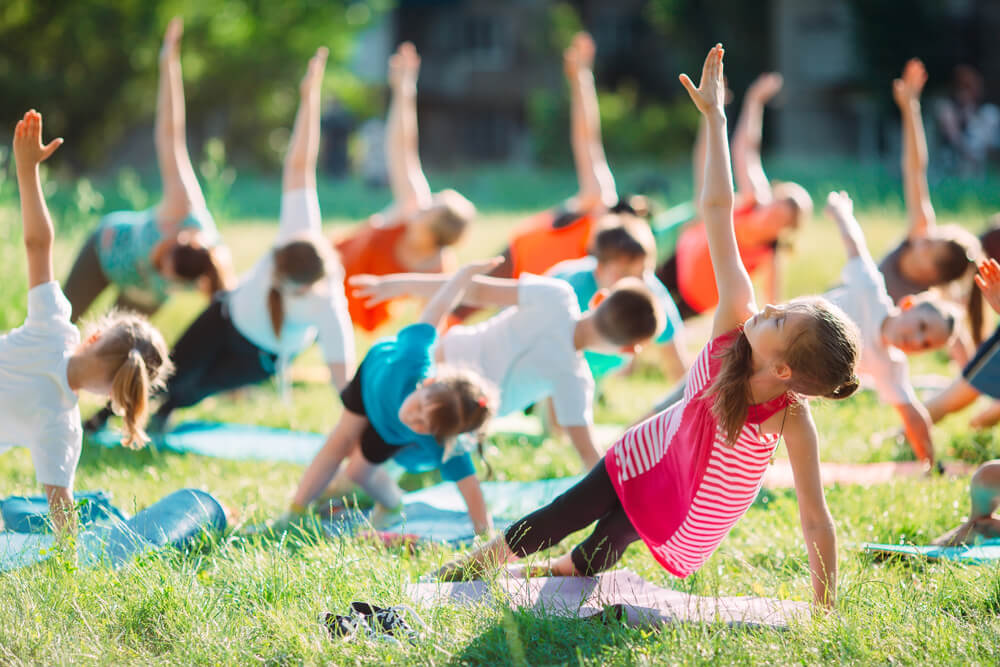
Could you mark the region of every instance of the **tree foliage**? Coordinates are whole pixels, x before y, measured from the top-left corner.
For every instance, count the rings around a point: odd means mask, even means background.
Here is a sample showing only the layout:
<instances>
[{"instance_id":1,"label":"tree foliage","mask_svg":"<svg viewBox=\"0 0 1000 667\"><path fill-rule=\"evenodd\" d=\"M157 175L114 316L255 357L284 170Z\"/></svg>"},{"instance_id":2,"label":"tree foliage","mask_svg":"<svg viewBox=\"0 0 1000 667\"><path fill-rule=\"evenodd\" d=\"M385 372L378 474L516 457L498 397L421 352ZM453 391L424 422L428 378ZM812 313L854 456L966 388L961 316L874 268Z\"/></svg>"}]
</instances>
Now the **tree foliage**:
<instances>
[{"instance_id":1,"label":"tree foliage","mask_svg":"<svg viewBox=\"0 0 1000 667\"><path fill-rule=\"evenodd\" d=\"M385 2L312 0L279 3L272 0L5 0L0 6L0 116L7 127L28 108L37 108L45 114L47 132L68 138L64 152L78 167L104 164L110 151L133 130L150 127L155 106L158 56L163 29L173 15L184 15L185 25L182 54L189 131L195 141L220 136L235 156L264 162L276 159L276 129L290 126L296 106L298 84L308 57L322 44L330 48L327 83L349 108L364 109L374 104L366 88L344 70L355 35L381 11Z\"/></svg>"}]
</instances>

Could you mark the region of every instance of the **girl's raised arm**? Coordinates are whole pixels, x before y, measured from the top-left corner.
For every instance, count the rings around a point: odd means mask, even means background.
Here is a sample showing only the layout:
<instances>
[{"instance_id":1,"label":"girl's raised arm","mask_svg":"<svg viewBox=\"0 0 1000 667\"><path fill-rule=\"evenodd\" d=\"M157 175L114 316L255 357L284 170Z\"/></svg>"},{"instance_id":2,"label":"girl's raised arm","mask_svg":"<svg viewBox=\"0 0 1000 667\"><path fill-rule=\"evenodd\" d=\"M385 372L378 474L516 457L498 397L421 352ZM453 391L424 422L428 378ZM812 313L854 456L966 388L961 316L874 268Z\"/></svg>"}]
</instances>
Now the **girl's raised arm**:
<instances>
[{"instance_id":1,"label":"girl's raised arm","mask_svg":"<svg viewBox=\"0 0 1000 667\"><path fill-rule=\"evenodd\" d=\"M902 118L902 167L905 202L910 224L908 235L910 239L925 237L932 232L936 224L936 217L930 197L927 179L928 152L921 112L920 96L927 79L927 74L923 64L919 59L914 58L907 62L901 78L893 81L893 96L900 109Z\"/></svg>"},{"instance_id":2,"label":"girl's raised arm","mask_svg":"<svg viewBox=\"0 0 1000 667\"><path fill-rule=\"evenodd\" d=\"M762 129L764 105L781 90L783 83L782 75L775 73L764 73L758 77L748 89L744 97L743 105L733 137L733 162L737 189L742 194L750 193L758 204L769 204L773 199L771 186L764 170L761 158Z\"/></svg>"},{"instance_id":3,"label":"girl's raised arm","mask_svg":"<svg viewBox=\"0 0 1000 667\"><path fill-rule=\"evenodd\" d=\"M700 211L704 219L714 273L720 298L713 325L713 337L726 333L741 324L757 310L751 281L740 257L733 227L733 185L724 106L725 90L723 79L723 47L718 43L707 55L700 84L697 89L686 74L680 74L680 80L703 116L706 127L706 159L700 206Z\"/></svg>"},{"instance_id":4,"label":"girl's raised arm","mask_svg":"<svg viewBox=\"0 0 1000 667\"><path fill-rule=\"evenodd\" d=\"M51 156L64 141L59 137L46 145L42 145L42 116L32 108L16 125L13 146L21 204L24 239L27 254L29 289L53 280L52 246L54 239L54 229L41 187L39 171L39 164Z\"/></svg>"},{"instance_id":5,"label":"girl's raised arm","mask_svg":"<svg viewBox=\"0 0 1000 667\"><path fill-rule=\"evenodd\" d=\"M613 206L617 199L616 185L605 155L601 133L599 107L593 72L595 45L589 34L582 32L576 35L564 54L564 67L570 91L571 145L579 184L578 205L583 213L596 208Z\"/></svg>"},{"instance_id":6,"label":"girl's raised arm","mask_svg":"<svg viewBox=\"0 0 1000 667\"><path fill-rule=\"evenodd\" d=\"M300 84L300 101L283 167L283 191L288 192L301 189L316 190L316 168L320 144L320 116L321 88L328 52L325 47L319 47L309 62L307 71Z\"/></svg>"},{"instance_id":7,"label":"girl's raised arm","mask_svg":"<svg viewBox=\"0 0 1000 667\"><path fill-rule=\"evenodd\" d=\"M160 55L160 70L155 125L154 130L155 146L163 189L163 199L159 211L159 221L161 225L169 227L179 223L193 210L202 210L206 208L205 200L190 160L186 144L185 106L179 49L179 42L184 29L181 17L175 17L168 25Z\"/></svg>"},{"instance_id":8,"label":"girl's raised arm","mask_svg":"<svg viewBox=\"0 0 1000 667\"><path fill-rule=\"evenodd\" d=\"M408 216L432 206L432 194L421 164L419 155L418 124L416 104L416 87L420 64L420 58L413 44L405 41L389 61L389 76L391 95L386 130L386 155L390 187L394 200L394 212L399 215Z\"/></svg>"}]
</instances>

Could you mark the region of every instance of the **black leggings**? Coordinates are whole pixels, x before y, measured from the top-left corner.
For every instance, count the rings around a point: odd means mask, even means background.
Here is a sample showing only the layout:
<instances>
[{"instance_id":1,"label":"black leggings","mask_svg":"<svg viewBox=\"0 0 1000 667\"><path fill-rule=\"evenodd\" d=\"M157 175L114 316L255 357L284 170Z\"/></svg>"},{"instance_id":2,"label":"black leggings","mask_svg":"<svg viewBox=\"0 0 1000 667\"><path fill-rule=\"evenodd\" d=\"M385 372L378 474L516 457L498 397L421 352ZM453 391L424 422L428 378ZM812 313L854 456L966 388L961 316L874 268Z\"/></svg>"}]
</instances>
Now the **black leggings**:
<instances>
[{"instance_id":1,"label":"black leggings","mask_svg":"<svg viewBox=\"0 0 1000 667\"><path fill-rule=\"evenodd\" d=\"M578 573L589 576L608 569L618 562L628 545L638 540L639 536L626 514L612 485L603 458L587 476L546 506L528 515L511 525L505 532L506 543L517 556L523 557L557 544L567 536L597 521L593 533L571 551L571 559Z\"/></svg>"},{"instance_id":2,"label":"black leggings","mask_svg":"<svg viewBox=\"0 0 1000 667\"><path fill-rule=\"evenodd\" d=\"M176 343L170 355L177 369L166 385L163 402L156 414L159 419L165 419L174 409L194 405L210 395L261 382L271 377L275 371L276 355L263 350L245 338L234 326L229 318L224 299L218 297L194 322Z\"/></svg>"}]
</instances>

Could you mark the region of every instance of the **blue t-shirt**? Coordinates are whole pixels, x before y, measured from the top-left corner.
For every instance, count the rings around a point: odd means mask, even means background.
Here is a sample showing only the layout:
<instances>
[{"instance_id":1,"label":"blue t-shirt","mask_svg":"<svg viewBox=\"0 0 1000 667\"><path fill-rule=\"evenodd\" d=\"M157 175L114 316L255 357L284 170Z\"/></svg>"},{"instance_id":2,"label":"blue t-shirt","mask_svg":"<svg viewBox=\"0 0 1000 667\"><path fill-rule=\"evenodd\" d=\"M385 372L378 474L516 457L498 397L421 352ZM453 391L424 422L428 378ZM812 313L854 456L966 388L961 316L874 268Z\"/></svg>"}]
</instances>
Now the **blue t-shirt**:
<instances>
[{"instance_id":1,"label":"blue t-shirt","mask_svg":"<svg viewBox=\"0 0 1000 667\"><path fill-rule=\"evenodd\" d=\"M590 302L599 290L595 274L597 259L591 255L582 258L561 262L550 269L548 275L568 282L576 295L581 312L585 312L590 309ZM656 340L657 343L666 343L671 341L677 332L683 329L682 320L675 304L666 288L654 274L647 272L642 279L663 309L666 321L664 330ZM629 358L625 355L607 354L586 350L584 354L595 380L625 365Z\"/></svg>"},{"instance_id":2,"label":"blue t-shirt","mask_svg":"<svg viewBox=\"0 0 1000 667\"><path fill-rule=\"evenodd\" d=\"M393 458L410 472L419 472L439 468L444 479L450 481L458 481L476 473L469 452L457 451L442 463L443 448L433 436L415 433L400 421L398 413L403 402L434 370L433 347L437 339L437 331L432 325L423 323L406 326L396 336L382 339L371 347L361 366L361 394L368 420L377 433L386 443L401 448Z\"/></svg>"}]
</instances>

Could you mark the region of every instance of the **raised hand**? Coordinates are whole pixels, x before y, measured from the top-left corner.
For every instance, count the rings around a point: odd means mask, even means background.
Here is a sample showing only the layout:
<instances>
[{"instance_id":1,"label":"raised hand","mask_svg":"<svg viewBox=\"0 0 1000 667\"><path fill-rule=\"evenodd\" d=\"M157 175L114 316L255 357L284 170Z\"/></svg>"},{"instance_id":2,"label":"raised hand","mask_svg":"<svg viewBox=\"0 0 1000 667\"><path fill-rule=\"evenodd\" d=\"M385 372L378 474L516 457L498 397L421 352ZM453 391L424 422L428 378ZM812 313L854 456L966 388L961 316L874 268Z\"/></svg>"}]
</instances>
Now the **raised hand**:
<instances>
[{"instance_id":1,"label":"raised hand","mask_svg":"<svg viewBox=\"0 0 1000 667\"><path fill-rule=\"evenodd\" d=\"M835 219L841 218L841 219L853 216L853 202L846 191L832 191L828 196L825 211L829 216Z\"/></svg>"},{"instance_id":2,"label":"raised hand","mask_svg":"<svg viewBox=\"0 0 1000 667\"><path fill-rule=\"evenodd\" d=\"M328 56L328 49L325 47L319 47L311 59L308 64L307 70L300 84L300 91L303 97L311 91L316 90L321 84Z\"/></svg>"},{"instance_id":3,"label":"raised hand","mask_svg":"<svg viewBox=\"0 0 1000 667\"><path fill-rule=\"evenodd\" d=\"M781 91L783 84L783 78L779 73L762 73L750 86L747 91L747 96L757 100L762 104L766 103Z\"/></svg>"},{"instance_id":4,"label":"raised hand","mask_svg":"<svg viewBox=\"0 0 1000 667\"><path fill-rule=\"evenodd\" d=\"M177 56L179 52L179 44L183 31L183 17L177 16L170 21L165 32L164 38L160 54L160 59L172 58Z\"/></svg>"},{"instance_id":5,"label":"raised hand","mask_svg":"<svg viewBox=\"0 0 1000 667\"><path fill-rule=\"evenodd\" d=\"M977 285L982 292L984 297L995 312L1000 313L1000 264L996 260L992 258L980 264L978 273L975 277L975 281Z\"/></svg>"},{"instance_id":6,"label":"raised hand","mask_svg":"<svg viewBox=\"0 0 1000 667\"><path fill-rule=\"evenodd\" d=\"M724 113L725 95L725 87L723 79L723 58L724 50L720 42L711 49L705 60L700 85L696 88L690 78L685 73L679 76L680 81L701 113L707 115Z\"/></svg>"},{"instance_id":7,"label":"raised hand","mask_svg":"<svg viewBox=\"0 0 1000 667\"><path fill-rule=\"evenodd\" d=\"M405 84L416 84L421 60L414 45L410 42L402 42L389 60L389 80L392 87L397 88Z\"/></svg>"},{"instance_id":8,"label":"raised hand","mask_svg":"<svg viewBox=\"0 0 1000 667\"><path fill-rule=\"evenodd\" d=\"M893 95L897 105L902 106L915 101L919 101L922 90L927 80L928 76L922 61L916 58L912 58L905 64L901 78L893 80Z\"/></svg>"},{"instance_id":9,"label":"raised hand","mask_svg":"<svg viewBox=\"0 0 1000 667\"><path fill-rule=\"evenodd\" d=\"M63 142L62 138L54 139L46 145L42 145L42 115L31 108L16 125L13 143L13 150L16 162L17 168L29 168L41 163L53 154Z\"/></svg>"}]
</instances>

